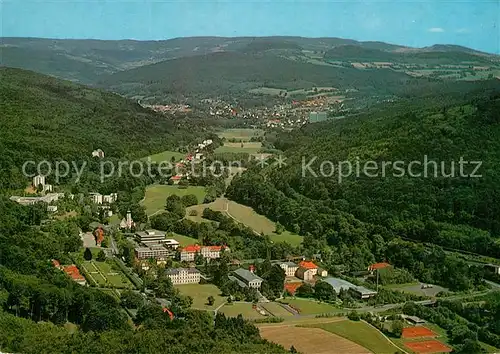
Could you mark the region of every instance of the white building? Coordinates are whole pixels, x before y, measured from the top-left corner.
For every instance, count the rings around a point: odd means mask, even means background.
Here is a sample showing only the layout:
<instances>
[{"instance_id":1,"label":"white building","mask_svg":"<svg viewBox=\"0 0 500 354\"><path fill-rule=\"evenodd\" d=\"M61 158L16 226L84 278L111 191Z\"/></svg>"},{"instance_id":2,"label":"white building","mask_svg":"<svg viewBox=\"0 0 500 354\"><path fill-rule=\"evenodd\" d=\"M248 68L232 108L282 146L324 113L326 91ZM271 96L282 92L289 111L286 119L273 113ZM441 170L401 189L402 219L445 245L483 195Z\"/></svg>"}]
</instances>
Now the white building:
<instances>
[{"instance_id":1,"label":"white building","mask_svg":"<svg viewBox=\"0 0 500 354\"><path fill-rule=\"evenodd\" d=\"M120 228L130 230L135 224L133 220L132 221L131 212L129 211L127 211L126 218L123 218L120 223Z\"/></svg>"},{"instance_id":2,"label":"white building","mask_svg":"<svg viewBox=\"0 0 500 354\"><path fill-rule=\"evenodd\" d=\"M112 203L116 202L117 198L118 198L118 194L116 193L112 193L109 195L103 195L102 197L103 203L105 203L112 204Z\"/></svg>"},{"instance_id":3,"label":"white building","mask_svg":"<svg viewBox=\"0 0 500 354\"><path fill-rule=\"evenodd\" d=\"M39 175L38 175L33 178L33 187L37 188L40 184L43 188L45 185L45 176Z\"/></svg>"},{"instance_id":4,"label":"white building","mask_svg":"<svg viewBox=\"0 0 500 354\"><path fill-rule=\"evenodd\" d=\"M92 151L92 157L104 158L104 154L103 150L99 149Z\"/></svg>"},{"instance_id":5,"label":"white building","mask_svg":"<svg viewBox=\"0 0 500 354\"><path fill-rule=\"evenodd\" d=\"M205 259L216 259L220 258L220 255L223 248L226 251L230 251L230 249L226 247L222 246L206 246L194 245L190 245L183 248L180 253L180 261L194 261L195 257L197 253L201 254Z\"/></svg>"},{"instance_id":6,"label":"white building","mask_svg":"<svg viewBox=\"0 0 500 354\"><path fill-rule=\"evenodd\" d=\"M201 276L199 271L195 268L172 268L166 270L166 274L171 280L174 285L183 284L196 284L200 282Z\"/></svg>"},{"instance_id":7,"label":"white building","mask_svg":"<svg viewBox=\"0 0 500 354\"><path fill-rule=\"evenodd\" d=\"M286 276L294 276L299 267L298 266L298 265L293 262L278 262L280 263L276 263L284 270Z\"/></svg>"},{"instance_id":8,"label":"white building","mask_svg":"<svg viewBox=\"0 0 500 354\"><path fill-rule=\"evenodd\" d=\"M91 198L93 203L98 204L102 204L103 202L103 195L99 193L90 193Z\"/></svg>"}]
</instances>

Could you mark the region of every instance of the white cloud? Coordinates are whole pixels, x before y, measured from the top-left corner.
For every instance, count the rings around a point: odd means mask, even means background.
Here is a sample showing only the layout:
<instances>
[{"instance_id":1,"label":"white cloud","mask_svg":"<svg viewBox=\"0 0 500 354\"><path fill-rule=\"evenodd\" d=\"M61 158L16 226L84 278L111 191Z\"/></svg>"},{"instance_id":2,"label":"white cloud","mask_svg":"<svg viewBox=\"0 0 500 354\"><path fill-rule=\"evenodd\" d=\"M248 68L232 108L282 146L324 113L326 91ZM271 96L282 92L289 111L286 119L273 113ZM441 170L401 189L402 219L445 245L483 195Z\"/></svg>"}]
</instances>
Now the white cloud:
<instances>
[{"instance_id":1,"label":"white cloud","mask_svg":"<svg viewBox=\"0 0 500 354\"><path fill-rule=\"evenodd\" d=\"M459 28L461 29L457 29L456 32L457 33L468 33L470 32L469 29L465 28Z\"/></svg>"},{"instance_id":2,"label":"white cloud","mask_svg":"<svg viewBox=\"0 0 500 354\"><path fill-rule=\"evenodd\" d=\"M428 32L437 33L441 33L445 32L443 28L437 27L432 27L434 28L430 28L429 27Z\"/></svg>"}]
</instances>

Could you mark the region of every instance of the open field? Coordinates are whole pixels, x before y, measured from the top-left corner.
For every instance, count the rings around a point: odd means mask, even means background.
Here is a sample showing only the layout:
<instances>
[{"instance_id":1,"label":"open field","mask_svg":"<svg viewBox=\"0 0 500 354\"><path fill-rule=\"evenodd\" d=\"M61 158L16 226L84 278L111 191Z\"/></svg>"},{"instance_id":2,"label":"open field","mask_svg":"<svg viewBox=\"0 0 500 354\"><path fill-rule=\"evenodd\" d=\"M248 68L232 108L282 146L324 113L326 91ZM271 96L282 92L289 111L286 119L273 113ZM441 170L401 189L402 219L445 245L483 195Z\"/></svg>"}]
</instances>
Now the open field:
<instances>
[{"instance_id":1,"label":"open field","mask_svg":"<svg viewBox=\"0 0 500 354\"><path fill-rule=\"evenodd\" d=\"M148 156L151 160L151 161L156 163L165 162L171 162L172 157L174 157L176 162L181 160L184 156L185 155L179 152L171 151L169 151L168 150L163 152ZM147 159L147 158L148 157L144 158Z\"/></svg>"},{"instance_id":2,"label":"open field","mask_svg":"<svg viewBox=\"0 0 500 354\"><path fill-rule=\"evenodd\" d=\"M225 142L223 146L218 147L215 151L215 153L243 153L254 154L258 152L262 147L262 143L258 142L249 142L237 143Z\"/></svg>"},{"instance_id":3,"label":"open field","mask_svg":"<svg viewBox=\"0 0 500 354\"><path fill-rule=\"evenodd\" d=\"M252 303L235 302L231 304L225 304L221 309L220 307L219 312L224 313L228 317L236 317L240 314L246 319L259 319L267 317L262 315L256 310L252 308Z\"/></svg>"},{"instance_id":4,"label":"open field","mask_svg":"<svg viewBox=\"0 0 500 354\"><path fill-rule=\"evenodd\" d=\"M202 219L202 213L205 208L209 208L215 211L220 211L224 212L237 221L246 225L254 230L258 233L263 233L270 236L271 240L274 242L287 242L295 246L300 245L303 238L300 236L287 231L285 231L279 235L274 232L276 228L275 223L270 220L266 217L257 213L250 207L222 198L218 198L212 203L193 206L187 208L187 214L189 219L199 222L208 220ZM196 210L199 215L193 216L189 216L190 210Z\"/></svg>"},{"instance_id":5,"label":"open field","mask_svg":"<svg viewBox=\"0 0 500 354\"><path fill-rule=\"evenodd\" d=\"M271 302L267 303L262 303L258 305L262 307L265 309L265 310L274 316L284 318L291 317L294 315L293 314L282 307L282 306L275 302Z\"/></svg>"},{"instance_id":6,"label":"open field","mask_svg":"<svg viewBox=\"0 0 500 354\"><path fill-rule=\"evenodd\" d=\"M225 138L226 140L233 139L244 141L249 141L253 137L258 137L264 135L264 131L260 129L244 128L237 128L233 129L227 129L217 134L221 138Z\"/></svg>"},{"instance_id":7,"label":"open field","mask_svg":"<svg viewBox=\"0 0 500 354\"><path fill-rule=\"evenodd\" d=\"M146 209L146 214L149 215L159 211L164 210L165 201L168 196L174 194L182 197L182 196L190 194L195 194L201 204L206 194L205 187L195 186L189 186L186 188L179 188L179 186L171 185L151 185L146 188L145 199L141 203Z\"/></svg>"},{"instance_id":8,"label":"open field","mask_svg":"<svg viewBox=\"0 0 500 354\"><path fill-rule=\"evenodd\" d=\"M182 235L175 233L171 233L173 234L167 234L166 238L172 238L179 242L182 247L189 245L191 245L199 242L198 239Z\"/></svg>"},{"instance_id":9,"label":"open field","mask_svg":"<svg viewBox=\"0 0 500 354\"><path fill-rule=\"evenodd\" d=\"M354 321L346 320L338 322L321 324L309 326L310 327L317 327L338 335L358 344L376 354L381 353L379 354L394 353L399 349L394 344L384 337L382 333L377 330L366 323L361 321Z\"/></svg>"},{"instance_id":10,"label":"open field","mask_svg":"<svg viewBox=\"0 0 500 354\"><path fill-rule=\"evenodd\" d=\"M219 306L225 302L226 302L226 298L220 296L220 291L215 285L211 284L186 284L182 285L177 285L174 287L178 288L181 293L185 295L193 297L193 302L192 307L197 309L208 310L215 310ZM215 300L214 305L210 306L207 303L207 299L209 296L213 296Z\"/></svg>"},{"instance_id":11,"label":"open field","mask_svg":"<svg viewBox=\"0 0 500 354\"><path fill-rule=\"evenodd\" d=\"M388 286L388 288L423 296L434 297L441 291L448 291L448 289L434 284L432 288L422 289L423 283L410 283L408 284L396 284Z\"/></svg>"},{"instance_id":12,"label":"open field","mask_svg":"<svg viewBox=\"0 0 500 354\"><path fill-rule=\"evenodd\" d=\"M326 303L322 303L311 300L294 298L287 298L281 301L284 303L287 303L295 309L298 310L301 315L318 314L336 312L343 312L335 307L331 305Z\"/></svg>"},{"instance_id":13,"label":"open field","mask_svg":"<svg viewBox=\"0 0 500 354\"><path fill-rule=\"evenodd\" d=\"M405 343L405 346L414 352L419 353L424 353L428 354L435 353L440 353L451 352L453 349L436 340L426 340L428 341L410 342Z\"/></svg>"},{"instance_id":14,"label":"open field","mask_svg":"<svg viewBox=\"0 0 500 354\"><path fill-rule=\"evenodd\" d=\"M306 354L356 353L354 354L371 353L367 349L349 340L319 328L312 328L281 325L282 326L265 326L259 327L260 334L263 338L281 345L288 349L293 345L299 352Z\"/></svg>"}]
</instances>

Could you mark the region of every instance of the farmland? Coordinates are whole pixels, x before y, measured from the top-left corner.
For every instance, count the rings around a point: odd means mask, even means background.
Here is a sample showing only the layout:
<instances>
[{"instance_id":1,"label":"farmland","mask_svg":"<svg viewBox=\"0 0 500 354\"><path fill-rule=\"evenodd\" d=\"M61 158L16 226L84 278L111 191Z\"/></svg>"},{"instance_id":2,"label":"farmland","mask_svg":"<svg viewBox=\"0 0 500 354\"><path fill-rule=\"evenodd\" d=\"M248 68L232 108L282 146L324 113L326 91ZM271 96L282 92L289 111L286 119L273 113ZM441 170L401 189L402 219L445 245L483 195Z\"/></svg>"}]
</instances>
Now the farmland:
<instances>
[{"instance_id":1,"label":"farmland","mask_svg":"<svg viewBox=\"0 0 500 354\"><path fill-rule=\"evenodd\" d=\"M163 151L163 152L148 156L146 159L149 158L151 159L151 162L157 163L166 162L170 163L172 161L172 157L177 161L181 160L184 156L185 155L179 152L171 151L166 150L168 151Z\"/></svg>"},{"instance_id":2,"label":"farmland","mask_svg":"<svg viewBox=\"0 0 500 354\"><path fill-rule=\"evenodd\" d=\"M240 129L227 129L223 131L218 134L220 138L224 138L224 139L229 140L236 139L234 140L246 142L251 140L250 139L253 137L258 137L264 135L264 131L260 129L247 129L244 128Z\"/></svg>"},{"instance_id":3,"label":"farmland","mask_svg":"<svg viewBox=\"0 0 500 354\"><path fill-rule=\"evenodd\" d=\"M215 151L217 153L243 153L254 154L260 151L262 147L262 142L234 142L236 143L230 142L225 142L223 146L218 147Z\"/></svg>"},{"instance_id":4,"label":"farmland","mask_svg":"<svg viewBox=\"0 0 500 354\"><path fill-rule=\"evenodd\" d=\"M178 285L176 286L180 291L183 295L190 296L193 298L193 303L192 308L206 310L213 310L215 309L226 301L225 297L220 296L220 291L215 285L209 284L186 284L182 285ZM214 305L210 306L207 303L207 299L209 296L213 296L215 300Z\"/></svg>"},{"instance_id":5,"label":"farmland","mask_svg":"<svg viewBox=\"0 0 500 354\"><path fill-rule=\"evenodd\" d=\"M176 186L162 185L152 185L146 188L145 197L141 203L146 209L147 215L151 215L155 213L164 209L166 198L170 195L174 194L182 197L182 196L190 194L195 194L201 204L205 196L206 192L204 187L195 186L191 186L184 188Z\"/></svg>"},{"instance_id":6,"label":"farmland","mask_svg":"<svg viewBox=\"0 0 500 354\"><path fill-rule=\"evenodd\" d=\"M347 339L358 344L376 354L380 353L381 354L396 352L398 349L395 345L382 335L382 333L364 322L347 320L333 323L326 323L310 326L323 329Z\"/></svg>"},{"instance_id":7,"label":"farmland","mask_svg":"<svg viewBox=\"0 0 500 354\"><path fill-rule=\"evenodd\" d=\"M365 353L369 353L369 350L353 342L338 335L331 333L319 328L303 327L298 327L286 325L264 325L259 327L260 333L263 338L282 345L288 350L292 345L300 352L306 354L319 354L342 353L354 353L358 354ZM394 352L395 350L389 351Z\"/></svg>"}]
</instances>

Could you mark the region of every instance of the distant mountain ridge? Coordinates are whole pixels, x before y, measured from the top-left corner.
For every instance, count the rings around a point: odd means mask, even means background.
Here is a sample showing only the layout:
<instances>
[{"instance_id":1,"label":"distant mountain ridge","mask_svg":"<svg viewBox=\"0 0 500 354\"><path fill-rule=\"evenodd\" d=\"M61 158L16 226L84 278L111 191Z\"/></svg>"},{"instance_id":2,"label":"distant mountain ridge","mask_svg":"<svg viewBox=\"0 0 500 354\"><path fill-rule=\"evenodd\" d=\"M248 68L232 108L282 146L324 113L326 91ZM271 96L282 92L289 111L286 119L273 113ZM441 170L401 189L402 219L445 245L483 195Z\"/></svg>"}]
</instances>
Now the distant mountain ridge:
<instances>
[{"instance_id":1,"label":"distant mountain ridge","mask_svg":"<svg viewBox=\"0 0 500 354\"><path fill-rule=\"evenodd\" d=\"M3 37L0 40L0 65L37 71L41 73L88 84L93 84L100 80L101 76L173 59L202 55L218 52L264 53L278 51L277 55L282 55L283 51L296 52L326 52L342 46L354 46L367 50L377 50L383 53L404 52L461 52L473 55L492 56L469 48L451 45L439 45L423 48L411 48L406 46L373 41L359 41L333 37L313 38L286 36L252 37L191 37L154 41L120 40L23 38Z\"/></svg>"}]
</instances>

